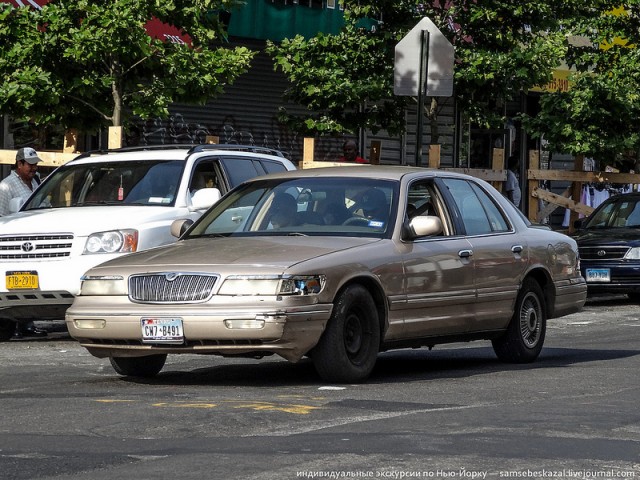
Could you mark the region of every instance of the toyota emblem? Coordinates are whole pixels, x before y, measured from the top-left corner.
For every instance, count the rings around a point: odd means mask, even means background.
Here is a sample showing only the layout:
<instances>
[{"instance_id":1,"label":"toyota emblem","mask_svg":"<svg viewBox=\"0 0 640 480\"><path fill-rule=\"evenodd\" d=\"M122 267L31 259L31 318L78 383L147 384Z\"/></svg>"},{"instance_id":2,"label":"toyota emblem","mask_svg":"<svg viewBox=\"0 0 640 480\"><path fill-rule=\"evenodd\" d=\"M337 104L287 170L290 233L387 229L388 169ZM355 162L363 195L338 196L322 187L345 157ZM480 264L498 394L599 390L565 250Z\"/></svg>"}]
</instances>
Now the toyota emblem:
<instances>
[{"instance_id":1,"label":"toyota emblem","mask_svg":"<svg viewBox=\"0 0 640 480\"><path fill-rule=\"evenodd\" d=\"M33 243L29 242L26 242L21 245L21 247L22 251L26 252L30 252L34 250L35 250L35 246Z\"/></svg>"},{"instance_id":2,"label":"toyota emblem","mask_svg":"<svg viewBox=\"0 0 640 480\"><path fill-rule=\"evenodd\" d=\"M597 253L598 256L601 257L605 256L606 255L606 251L604 250L598 250Z\"/></svg>"},{"instance_id":3,"label":"toyota emblem","mask_svg":"<svg viewBox=\"0 0 640 480\"><path fill-rule=\"evenodd\" d=\"M172 272L165 274L165 277L168 282L172 282L173 281L178 277L178 273Z\"/></svg>"}]
</instances>

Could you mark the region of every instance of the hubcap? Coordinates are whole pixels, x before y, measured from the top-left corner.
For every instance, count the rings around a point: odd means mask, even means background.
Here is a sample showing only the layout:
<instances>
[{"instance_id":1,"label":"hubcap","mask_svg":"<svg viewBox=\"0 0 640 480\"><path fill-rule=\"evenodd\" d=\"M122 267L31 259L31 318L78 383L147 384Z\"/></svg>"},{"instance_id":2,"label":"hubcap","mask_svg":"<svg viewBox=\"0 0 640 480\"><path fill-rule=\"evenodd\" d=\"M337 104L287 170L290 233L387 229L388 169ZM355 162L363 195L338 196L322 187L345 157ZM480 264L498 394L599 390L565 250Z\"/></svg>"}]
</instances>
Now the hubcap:
<instances>
[{"instance_id":1,"label":"hubcap","mask_svg":"<svg viewBox=\"0 0 640 480\"><path fill-rule=\"evenodd\" d=\"M362 346L363 339L362 336L363 334L361 322L358 316L351 314L347 319L345 323L344 337L345 349L350 358L358 354Z\"/></svg>"},{"instance_id":2,"label":"hubcap","mask_svg":"<svg viewBox=\"0 0 640 480\"><path fill-rule=\"evenodd\" d=\"M539 340L541 333L541 322L542 314L540 304L537 297L532 294L528 294L523 301L520 316L520 326L521 336L526 346L530 348L535 347Z\"/></svg>"}]
</instances>

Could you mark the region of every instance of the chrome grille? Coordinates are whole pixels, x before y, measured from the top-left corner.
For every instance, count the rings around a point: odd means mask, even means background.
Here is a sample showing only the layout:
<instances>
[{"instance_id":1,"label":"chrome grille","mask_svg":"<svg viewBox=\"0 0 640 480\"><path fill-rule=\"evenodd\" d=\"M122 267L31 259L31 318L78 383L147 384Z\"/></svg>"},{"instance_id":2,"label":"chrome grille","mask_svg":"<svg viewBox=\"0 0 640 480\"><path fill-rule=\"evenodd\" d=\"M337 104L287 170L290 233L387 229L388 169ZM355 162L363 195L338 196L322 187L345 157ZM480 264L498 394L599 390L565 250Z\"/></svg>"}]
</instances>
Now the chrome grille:
<instances>
[{"instance_id":1,"label":"chrome grille","mask_svg":"<svg viewBox=\"0 0 640 480\"><path fill-rule=\"evenodd\" d=\"M44 234L22 235L12 235L0 237L0 260L25 260L39 258L57 258L70 256L72 247L73 235L68 233L64 234Z\"/></svg>"},{"instance_id":2,"label":"chrome grille","mask_svg":"<svg viewBox=\"0 0 640 480\"><path fill-rule=\"evenodd\" d=\"M596 246L594 247L580 247L579 252L580 258L586 260L614 260L623 258L631 247L625 246Z\"/></svg>"},{"instance_id":3,"label":"chrome grille","mask_svg":"<svg viewBox=\"0 0 640 480\"><path fill-rule=\"evenodd\" d=\"M217 275L193 273L167 272L160 273L133 275L129 278L129 297L132 301L140 303L187 303L204 301L211 297L213 287L217 279Z\"/></svg>"}]
</instances>

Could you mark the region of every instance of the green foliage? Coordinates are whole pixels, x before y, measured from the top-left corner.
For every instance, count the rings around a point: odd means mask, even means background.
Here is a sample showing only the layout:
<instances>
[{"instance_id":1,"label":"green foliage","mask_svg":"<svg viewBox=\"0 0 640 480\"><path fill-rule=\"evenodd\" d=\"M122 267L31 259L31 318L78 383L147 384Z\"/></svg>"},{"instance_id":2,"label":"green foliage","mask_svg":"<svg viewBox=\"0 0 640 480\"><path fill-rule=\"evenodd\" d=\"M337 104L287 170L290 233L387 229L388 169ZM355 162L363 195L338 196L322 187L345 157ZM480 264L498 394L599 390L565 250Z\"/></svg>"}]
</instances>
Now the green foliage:
<instances>
[{"instance_id":1,"label":"green foliage","mask_svg":"<svg viewBox=\"0 0 640 480\"><path fill-rule=\"evenodd\" d=\"M545 94L541 101L541 112L534 118L525 118L525 124L534 136L544 136L553 150L605 159L609 163L619 163L626 152L640 150L640 52L637 47L640 43L640 2L634 0L622 5L618 2L602 1L589 2L593 15L575 15L569 29L582 40L570 42L566 62L577 72L570 77L572 87L566 92Z\"/></svg>"},{"instance_id":2,"label":"green foliage","mask_svg":"<svg viewBox=\"0 0 640 480\"><path fill-rule=\"evenodd\" d=\"M386 128L391 134L404 130L404 108L411 99L393 96L393 66L395 45L425 16L430 18L455 47L455 96L461 108L468 112L472 121L488 125L503 122L501 104L507 99L550 80L552 69L559 64L566 51L561 20L580 0L561 2L549 0L504 0L451 2L443 0L424 2L401 0L345 0L345 27L339 35L321 35L308 40L297 38L268 46L268 52L274 57L276 66L286 74L293 84L286 94L289 99L307 107L308 113L300 118L283 112L290 123L311 132L330 133L353 132L359 127L373 129ZM365 18L384 20L377 23L375 31L359 28ZM436 122L438 112L437 103L426 101L426 105L437 106L429 109L432 128Z\"/></svg>"},{"instance_id":3,"label":"green foliage","mask_svg":"<svg viewBox=\"0 0 640 480\"><path fill-rule=\"evenodd\" d=\"M233 7L237 2L226 0L109 0L77 0L73 2L52 0L41 9L15 8L0 2L0 75L4 80L0 87L0 111L20 117L29 117L37 124L58 123L67 128L76 127L84 130L103 125L121 125L133 116L145 118L168 115L168 105L174 102L202 103L218 94L247 69L254 54L244 47L231 48L213 42L224 37L224 27L218 20L217 12ZM152 17L180 28L191 40L191 45L152 39L144 26Z\"/></svg>"}]
</instances>

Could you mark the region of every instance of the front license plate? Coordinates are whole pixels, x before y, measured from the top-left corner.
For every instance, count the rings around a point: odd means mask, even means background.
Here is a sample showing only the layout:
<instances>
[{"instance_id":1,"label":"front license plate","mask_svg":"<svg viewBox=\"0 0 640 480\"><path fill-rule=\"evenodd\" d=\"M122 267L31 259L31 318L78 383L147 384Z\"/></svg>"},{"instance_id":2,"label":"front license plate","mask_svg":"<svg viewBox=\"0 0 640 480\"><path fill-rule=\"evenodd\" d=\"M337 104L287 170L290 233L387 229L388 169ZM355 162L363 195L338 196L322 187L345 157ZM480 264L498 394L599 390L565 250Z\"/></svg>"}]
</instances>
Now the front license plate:
<instances>
[{"instance_id":1,"label":"front license plate","mask_svg":"<svg viewBox=\"0 0 640 480\"><path fill-rule=\"evenodd\" d=\"M6 271L6 290L32 289L39 289L39 280L37 271Z\"/></svg>"},{"instance_id":2,"label":"front license plate","mask_svg":"<svg viewBox=\"0 0 640 480\"><path fill-rule=\"evenodd\" d=\"M142 338L143 343L177 343L179 344L184 342L183 323L181 318L168 318L149 317L145 318L141 318Z\"/></svg>"},{"instance_id":3,"label":"front license plate","mask_svg":"<svg viewBox=\"0 0 640 480\"><path fill-rule=\"evenodd\" d=\"M610 275L610 269L586 269L586 282L611 282Z\"/></svg>"}]
</instances>

